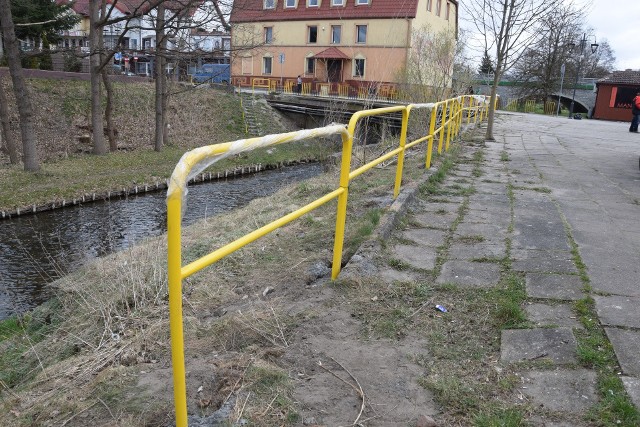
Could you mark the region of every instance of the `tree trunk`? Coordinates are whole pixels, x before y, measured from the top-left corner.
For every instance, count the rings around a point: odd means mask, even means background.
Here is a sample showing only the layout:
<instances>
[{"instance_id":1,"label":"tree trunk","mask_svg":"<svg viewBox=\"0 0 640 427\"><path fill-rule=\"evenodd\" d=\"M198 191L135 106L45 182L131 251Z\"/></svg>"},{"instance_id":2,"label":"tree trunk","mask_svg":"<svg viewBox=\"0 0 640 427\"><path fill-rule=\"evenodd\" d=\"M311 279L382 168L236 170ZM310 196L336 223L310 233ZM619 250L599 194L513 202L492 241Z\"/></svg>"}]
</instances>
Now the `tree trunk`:
<instances>
[{"instance_id":1,"label":"tree trunk","mask_svg":"<svg viewBox=\"0 0 640 427\"><path fill-rule=\"evenodd\" d=\"M156 79L155 86L156 90L155 105L155 113L156 118L155 123L155 151L161 151L164 143L165 125L165 112L166 101L164 100L166 88L166 79L164 71L165 66L166 42L164 35L165 13L165 8L164 3L160 3L157 9L156 32L156 59L154 68Z\"/></svg>"},{"instance_id":2,"label":"tree trunk","mask_svg":"<svg viewBox=\"0 0 640 427\"><path fill-rule=\"evenodd\" d=\"M485 138L485 140L494 141L495 139L493 135L493 128L495 113L495 109L497 94L497 89L500 79L500 75L498 71L498 67L497 66L494 75L494 81L491 89L490 104L488 109L487 122L487 128Z\"/></svg>"},{"instance_id":3,"label":"tree trunk","mask_svg":"<svg viewBox=\"0 0 640 427\"><path fill-rule=\"evenodd\" d=\"M102 94L100 78L101 55L102 49L102 35L101 28L97 24L99 17L99 12L100 2L96 1L89 1L90 25L90 33L89 37L90 45L90 71L91 93L91 124L93 139L93 153L99 155L107 154L107 150L104 138L104 130L102 106Z\"/></svg>"},{"instance_id":4,"label":"tree trunk","mask_svg":"<svg viewBox=\"0 0 640 427\"><path fill-rule=\"evenodd\" d=\"M1 134L8 153L11 164L18 164L20 161L16 144L10 131L10 124L7 100L5 93L2 86L2 80L0 77L0 112Z\"/></svg>"},{"instance_id":5,"label":"tree trunk","mask_svg":"<svg viewBox=\"0 0 640 427\"><path fill-rule=\"evenodd\" d=\"M109 152L115 152L118 148L117 143L117 139L114 124L112 119L113 109L113 86L108 76L107 67L103 67L101 72L102 80L105 88L106 94L105 117L107 131L107 135L109 143Z\"/></svg>"},{"instance_id":6,"label":"tree trunk","mask_svg":"<svg viewBox=\"0 0 640 427\"><path fill-rule=\"evenodd\" d=\"M2 30L6 51L6 55L12 80L20 121L20 126L22 139L24 168L26 171L37 172L40 168L39 162L37 157L36 140L33 118L33 112L29 95L23 75L20 59L20 54L17 39L15 35L13 20L11 13L10 4L10 0L0 0L0 23Z\"/></svg>"}]
</instances>

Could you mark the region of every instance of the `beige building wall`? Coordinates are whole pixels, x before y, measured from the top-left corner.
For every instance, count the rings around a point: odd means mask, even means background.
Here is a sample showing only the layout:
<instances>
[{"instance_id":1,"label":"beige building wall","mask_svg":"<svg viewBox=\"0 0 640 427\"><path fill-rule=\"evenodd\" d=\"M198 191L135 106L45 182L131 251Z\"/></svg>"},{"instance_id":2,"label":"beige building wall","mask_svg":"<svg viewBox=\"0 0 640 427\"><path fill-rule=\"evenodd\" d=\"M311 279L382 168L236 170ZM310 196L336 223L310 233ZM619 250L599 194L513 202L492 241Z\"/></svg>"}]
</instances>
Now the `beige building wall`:
<instances>
[{"instance_id":1,"label":"beige building wall","mask_svg":"<svg viewBox=\"0 0 640 427\"><path fill-rule=\"evenodd\" d=\"M437 33L443 30L455 31L457 19L455 5L447 0L441 0L441 7L440 16L437 15L437 10L438 0L420 0L417 9L416 17L413 21L413 28L421 28L427 25L431 28L433 32ZM449 19L446 19L446 14L447 4L449 4L450 11L449 15ZM431 10L426 9L430 3L431 5Z\"/></svg>"},{"instance_id":2,"label":"beige building wall","mask_svg":"<svg viewBox=\"0 0 640 427\"><path fill-rule=\"evenodd\" d=\"M245 52L237 52L232 64L232 75L257 76L275 78L294 78L298 75L319 81L327 81L323 60L317 60L315 73L306 73L306 59L331 47L336 48L352 59L343 61L342 80L394 81L398 70L405 62L411 24L409 19L365 19L361 20L334 20L279 22L263 22L233 27L232 42L234 47L255 45L264 42L265 27L272 28L273 42ZM356 43L357 25L367 25L366 43L360 44ZM355 77L355 58L365 59L365 74L361 77ZM341 27L341 43L331 43L332 26ZM308 28L315 25L318 29L317 43L308 43ZM266 56L272 58L272 74L264 74L263 60ZM283 52L285 56L285 64L279 64L279 56Z\"/></svg>"}]
</instances>

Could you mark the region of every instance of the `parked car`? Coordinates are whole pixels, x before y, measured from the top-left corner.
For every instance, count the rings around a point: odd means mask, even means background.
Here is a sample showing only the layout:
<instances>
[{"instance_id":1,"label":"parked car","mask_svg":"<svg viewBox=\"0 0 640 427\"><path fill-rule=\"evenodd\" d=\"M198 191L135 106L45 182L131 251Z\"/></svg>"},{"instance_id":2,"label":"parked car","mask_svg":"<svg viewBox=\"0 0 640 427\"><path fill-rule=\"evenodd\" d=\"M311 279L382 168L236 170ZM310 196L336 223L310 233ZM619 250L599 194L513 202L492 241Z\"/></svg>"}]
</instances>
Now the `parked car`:
<instances>
[{"instance_id":1,"label":"parked car","mask_svg":"<svg viewBox=\"0 0 640 427\"><path fill-rule=\"evenodd\" d=\"M195 83L217 83L228 84L230 81L230 64L203 64L200 71L192 75L192 81Z\"/></svg>"}]
</instances>

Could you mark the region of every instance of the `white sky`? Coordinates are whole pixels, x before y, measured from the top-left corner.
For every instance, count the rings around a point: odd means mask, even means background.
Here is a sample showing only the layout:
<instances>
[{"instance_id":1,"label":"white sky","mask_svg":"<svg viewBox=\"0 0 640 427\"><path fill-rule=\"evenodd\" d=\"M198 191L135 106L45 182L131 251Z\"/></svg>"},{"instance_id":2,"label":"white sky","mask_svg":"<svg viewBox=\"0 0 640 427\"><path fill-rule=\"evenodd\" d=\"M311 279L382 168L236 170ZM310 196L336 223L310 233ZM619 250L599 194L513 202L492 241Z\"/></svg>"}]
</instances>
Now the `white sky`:
<instances>
[{"instance_id":1,"label":"white sky","mask_svg":"<svg viewBox=\"0 0 640 427\"><path fill-rule=\"evenodd\" d=\"M587 16L587 21L594 30L598 40L607 39L616 56L616 69L620 70L629 69L640 70L640 0L593 0L592 5L586 9L590 11Z\"/></svg>"}]
</instances>

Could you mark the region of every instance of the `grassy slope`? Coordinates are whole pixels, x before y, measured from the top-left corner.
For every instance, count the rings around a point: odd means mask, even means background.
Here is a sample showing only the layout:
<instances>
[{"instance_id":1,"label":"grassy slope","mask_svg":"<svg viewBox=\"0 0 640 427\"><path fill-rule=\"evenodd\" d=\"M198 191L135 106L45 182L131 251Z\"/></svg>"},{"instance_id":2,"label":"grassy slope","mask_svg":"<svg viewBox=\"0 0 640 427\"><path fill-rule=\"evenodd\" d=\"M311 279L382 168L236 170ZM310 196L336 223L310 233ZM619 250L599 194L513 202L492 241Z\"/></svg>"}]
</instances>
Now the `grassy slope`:
<instances>
[{"instance_id":1,"label":"grassy slope","mask_svg":"<svg viewBox=\"0 0 640 427\"><path fill-rule=\"evenodd\" d=\"M6 154L0 152L0 210L10 210L80 197L85 194L100 193L163 181L169 177L181 155L190 148L245 138L244 128L239 97L227 92L203 87L193 88L175 85L172 89L169 108L170 142L161 152L153 152L153 85L145 83L115 84L116 102L114 120L117 126L120 151L104 156L89 155L91 147L78 138L88 135L89 111L89 90L87 82L44 80L31 80L30 85L35 107L39 157L43 160L42 171L36 174L25 173L20 166L10 166ZM328 147L317 144L288 144L266 152L262 151L220 162L213 170L222 170L243 164L276 164L283 161L325 157ZM275 115L265 133L277 133L289 130ZM15 139L19 141L18 121L14 111L12 115L12 129ZM14 107L13 100L9 99L10 108Z\"/></svg>"}]
</instances>

